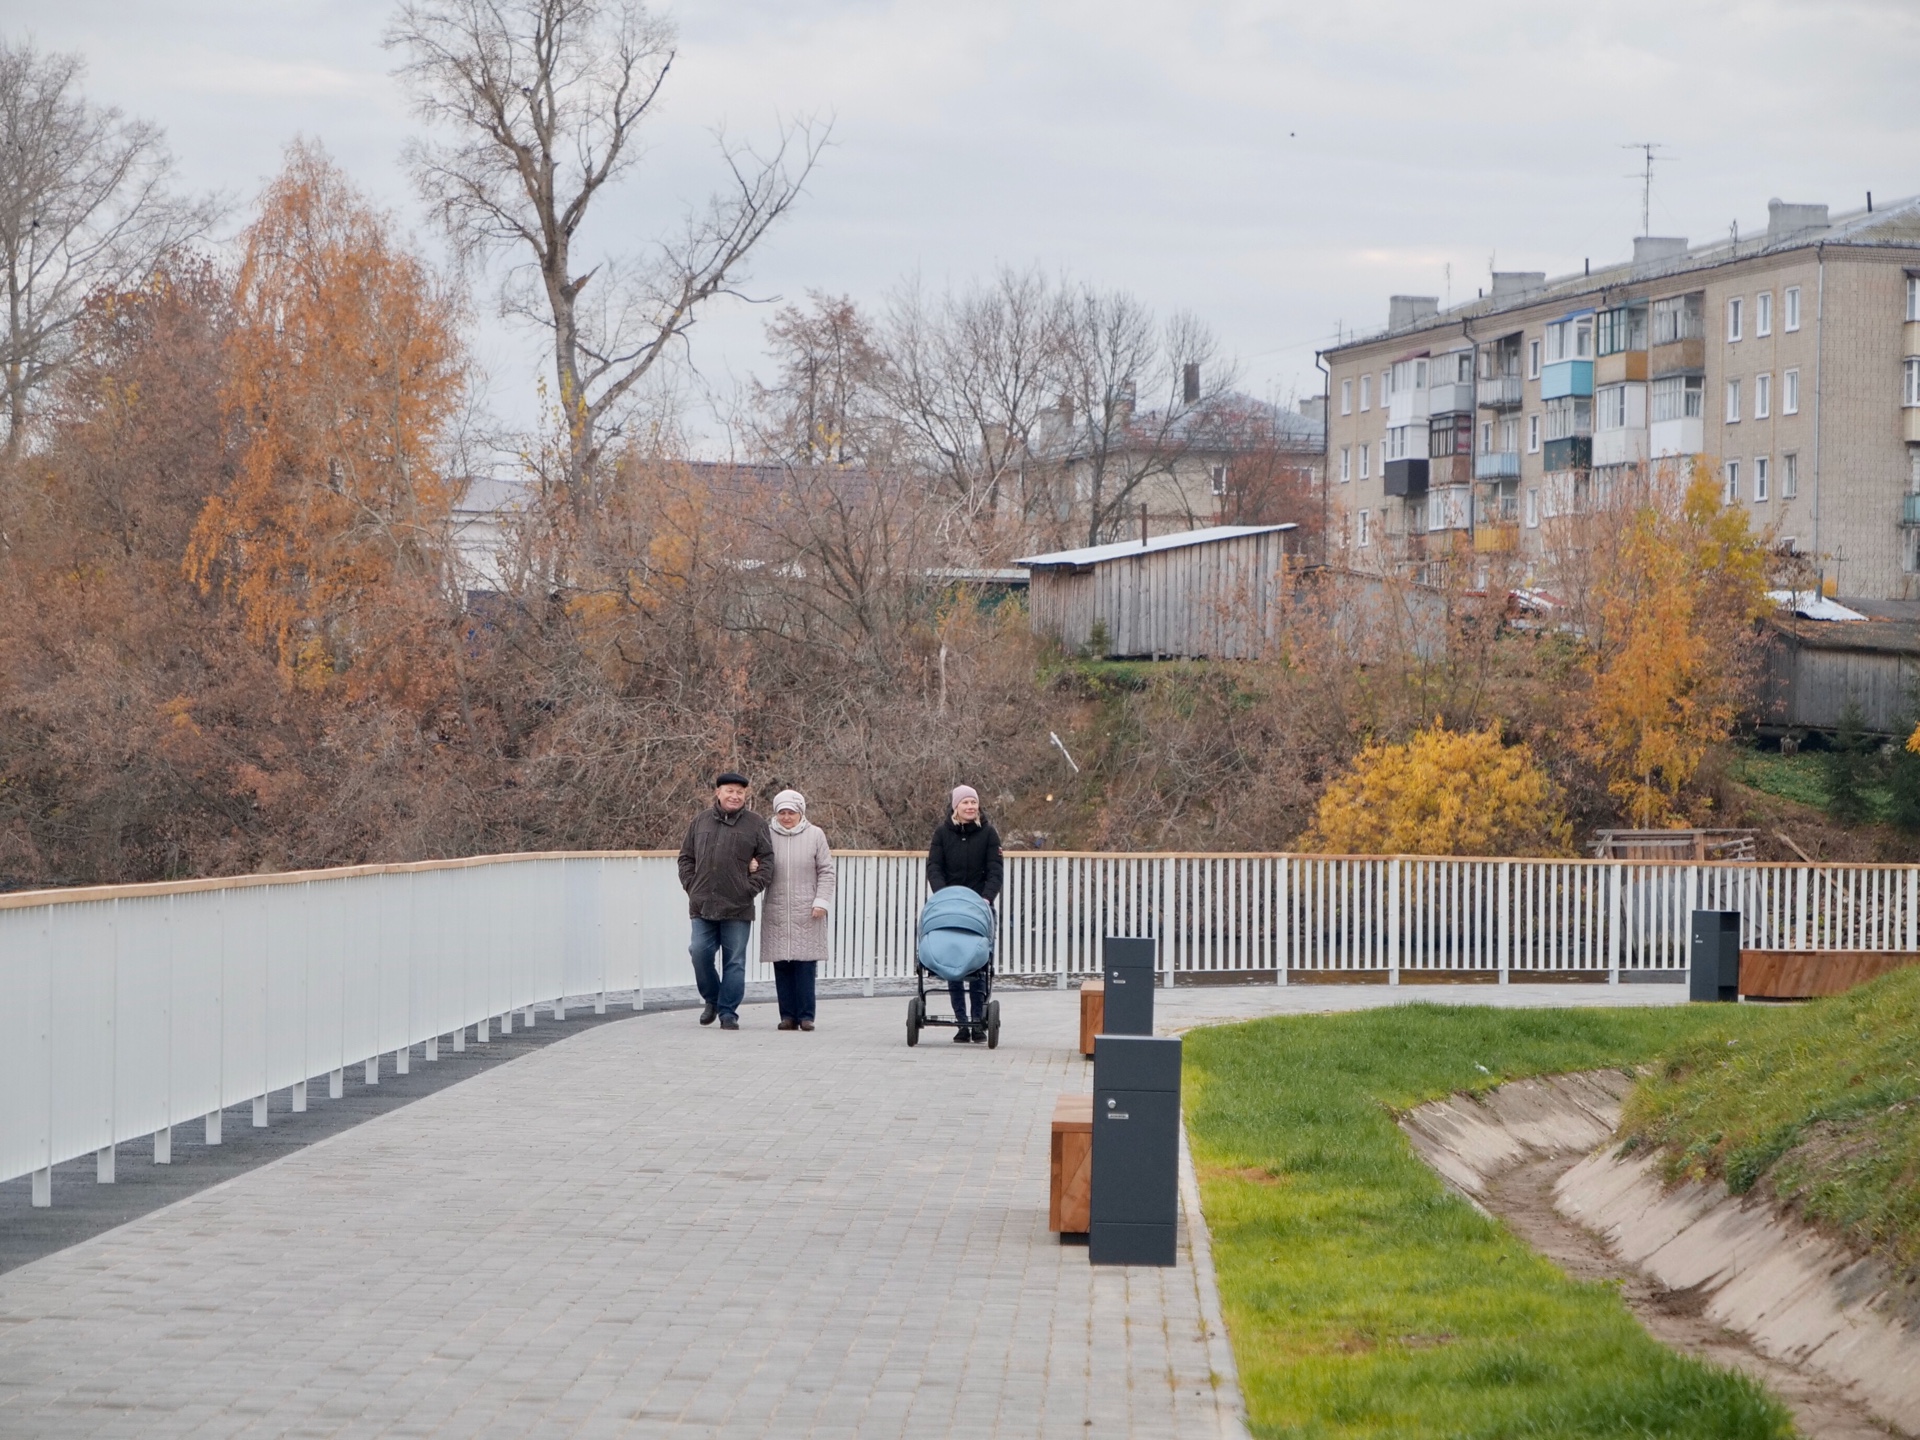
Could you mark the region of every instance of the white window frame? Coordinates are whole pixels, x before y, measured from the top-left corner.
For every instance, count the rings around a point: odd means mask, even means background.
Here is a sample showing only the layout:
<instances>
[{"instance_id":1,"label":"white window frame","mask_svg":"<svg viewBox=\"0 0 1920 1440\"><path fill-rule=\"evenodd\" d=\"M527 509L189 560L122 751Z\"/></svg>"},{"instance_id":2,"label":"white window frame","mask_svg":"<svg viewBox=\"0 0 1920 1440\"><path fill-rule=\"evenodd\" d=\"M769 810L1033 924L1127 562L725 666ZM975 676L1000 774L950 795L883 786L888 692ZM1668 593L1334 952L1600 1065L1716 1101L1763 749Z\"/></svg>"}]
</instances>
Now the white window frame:
<instances>
[{"instance_id":1,"label":"white window frame","mask_svg":"<svg viewBox=\"0 0 1920 1440\"><path fill-rule=\"evenodd\" d=\"M1759 292L1755 295L1754 332L1756 338L1763 338L1772 335L1773 307L1773 295L1771 290Z\"/></svg>"},{"instance_id":2,"label":"white window frame","mask_svg":"<svg viewBox=\"0 0 1920 1440\"><path fill-rule=\"evenodd\" d=\"M1380 374L1379 391L1378 389L1380 407L1384 409L1388 406L1389 398L1390 370L1383 370Z\"/></svg>"},{"instance_id":3,"label":"white window frame","mask_svg":"<svg viewBox=\"0 0 1920 1440\"><path fill-rule=\"evenodd\" d=\"M1527 439L1527 452L1531 454L1539 454L1541 447L1541 414L1535 413L1528 416Z\"/></svg>"},{"instance_id":4,"label":"white window frame","mask_svg":"<svg viewBox=\"0 0 1920 1440\"><path fill-rule=\"evenodd\" d=\"M1798 463L1798 453L1789 451L1782 455L1781 492L1783 499L1790 500L1797 497Z\"/></svg>"},{"instance_id":5,"label":"white window frame","mask_svg":"<svg viewBox=\"0 0 1920 1440\"><path fill-rule=\"evenodd\" d=\"M1538 487L1530 487L1526 493L1525 517L1527 528L1537 528L1540 522L1540 493Z\"/></svg>"},{"instance_id":6,"label":"white window frame","mask_svg":"<svg viewBox=\"0 0 1920 1440\"><path fill-rule=\"evenodd\" d=\"M1340 483L1349 483L1352 477L1352 446L1341 446L1340 451L1339 479Z\"/></svg>"},{"instance_id":7,"label":"white window frame","mask_svg":"<svg viewBox=\"0 0 1920 1440\"><path fill-rule=\"evenodd\" d=\"M1724 503L1730 505L1738 503L1740 499L1740 461L1736 459L1727 459L1724 463L1724 490L1723 499Z\"/></svg>"},{"instance_id":8,"label":"white window frame","mask_svg":"<svg viewBox=\"0 0 1920 1440\"><path fill-rule=\"evenodd\" d=\"M1372 376L1370 372L1359 376L1360 384L1359 413L1366 413L1370 412L1372 401Z\"/></svg>"},{"instance_id":9,"label":"white window frame","mask_svg":"<svg viewBox=\"0 0 1920 1440\"><path fill-rule=\"evenodd\" d=\"M1353 381L1351 377L1341 380L1341 416L1347 416L1352 414L1353 392Z\"/></svg>"},{"instance_id":10,"label":"white window frame","mask_svg":"<svg viewBox=\"0 0 1920 1440\"><path fill-rule=\"evenodd\" d=\"M1225 497L1228 493L1228 466L1224 463L1216 462L1209 465L1210 494L1214 497Z\"/></svg>"},{"instance_id":11,"label":"white window frame","mask_svg":"<svg viewBox=\"0 0 1920 1440\"><path fill-rule=\"evenodd\" d=\"M1906 298L1905 317L1908 322L1920 322L1920 275L1907 275L1906 280Z\"/></svg>"},{"instance_id":12,"label":"white window frame","mask_svg":"<svg viewBox=\"0 0 1920 1440\"><path fill-rule=\"evenodd\" d=\"M1728 343L1739 343L1744 337L1744 297L1735 296L1728 299L1726 303L1726 339Z\"/></svg>"},{"instance_id":13,"label":"white window frame","mask_svg":"<svg viewBox=\"0 0 1920 1440\"><path fill-rule=\"evenodd\" d=\"M1765 456L1755 456L1753 460L1753 500L1755 504L1765 503L1769 500L1770 459Z\"/></svg>"},{"instance_id":14,"label":"white window frame","mask_svg":"<svg viewBox=\"0 0 1920 1440\"><path fill-rule=\"evenodd\" d=\"M1783 330L1790 333L1798 331L1801 327L1801 290L1799 285L1785 288L1783 295Z\"/></svg>"},{"instance_id":15,"label":"white window frame","mask_svg":"<svg viewBox=\"0 0 1920 1440\"><path fill-rule=\"evenodd\" d=\"M1741 381L1737 378L1729 378L1725 383L1725 405L1724 422L1728 424L1740 423L1741 417Z\"/></svg>"},{"instance_id":16,"label":"white window frame","mask_svg":"<svg viewBox=\"0 0 1920 1440\"><path fill-rule=\"evenodd\" d=\"M1543 341L1539 338L1534 338L1528 341L1528 380L1538 380L1541 376Z\"/></svg>"},{"instance_id":17,"label":"white window frame","mask_svg":"<svg viewBox=\"0 0 1920 1440\"><path fill-rule=\"evenodd\" d=\"M1371 472L1371 456L1370 451L1371 447L1363 442L1359 449L1359 478L1364 479L1370 478Z\"/></svg>"},{"instance_id":18,"label":"white window frame","mask_svg":"<svg viewBox=\"0 0 1920 1440\"><path fill-rule=\"evenodd\" d=\"M1770 419L1772 415L1772 374L1763 372L1755 376L1755 386L1753 396L1753 419L1758 420Z\"/></svg>"},{"instance_id":19,"label":"white window frame","mask_svg":"<svg viewBox=\"0 0 1920 1440\"><path fill-rule=\"evenodd\" d=\"M1595 430L1620 430L1627 427L1627 389L1625 383L1599 387L1595 396L1593 423Z\"/></svg>"},{"instance_id":20,"label":"white window frame","mask_svg":"<svg viewBox=\"0 0 1920 1440\"><path fill-rule=\"evenodd\" d=\"M1904 363L1903 408L1911 408L1920 407L1920 358L1907 358Z\"/></svg>"},{"instance_id":21,"label":"white window frame","mask_svg":"<svg viewBox=\"0 0 1920 1440\"><path fill-rule=\"evenodd\" d=\"M1795 415L1799 413L1799 383L1800 373L1798 368L1789 368L1782 373L1782 394L1781 415Z\"/></svg>"},{"instance_id":22,"label":"white window frame","mask_svg":"<svg viewBox=\"0 0 1920 1440\"><path fill-rule=\"evenodd\" d=\"M1369 547L1371 538L1371 512L1367 509L1358 510L1357 524L1357 542L1360 548Z\"/></svg>"}]
</instances>

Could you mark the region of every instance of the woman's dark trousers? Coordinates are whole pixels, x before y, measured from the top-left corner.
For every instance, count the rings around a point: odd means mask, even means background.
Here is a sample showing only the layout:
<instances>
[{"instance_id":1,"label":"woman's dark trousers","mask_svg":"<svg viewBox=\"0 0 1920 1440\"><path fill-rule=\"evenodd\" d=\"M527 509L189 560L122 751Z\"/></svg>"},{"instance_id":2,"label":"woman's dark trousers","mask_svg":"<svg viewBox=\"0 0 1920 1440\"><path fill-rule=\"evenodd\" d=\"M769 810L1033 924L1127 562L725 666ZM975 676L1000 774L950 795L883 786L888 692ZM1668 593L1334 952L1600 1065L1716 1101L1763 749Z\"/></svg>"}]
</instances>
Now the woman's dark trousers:
<instances>
[{"instance_id":1,"label":"woman's dark trousers","mask_svg":"<svg viewBox=\"0 0 1920 1440\"><path fill-rule=\"evenodd\" d=\"M816 983L817 961L790 961L773 961L779 1012L781 1016L800 1021L813 1021L816 1017Z\"/></svg>"},{"instance_id":2,"label":"woman's dark trousers","mask_svg":"<svg viewBox=\"0 0 1920 1440\"><path fill-rule=\"evenodd\" d=\"M972 1004L971 1022L984 1025L986 1019L987 977L984 969L975 972L964 980L953 980L948 982L950 999L956 1021L963 1025L969 1023L967 999L970 992Z\"/></svg>"}]
</instances>

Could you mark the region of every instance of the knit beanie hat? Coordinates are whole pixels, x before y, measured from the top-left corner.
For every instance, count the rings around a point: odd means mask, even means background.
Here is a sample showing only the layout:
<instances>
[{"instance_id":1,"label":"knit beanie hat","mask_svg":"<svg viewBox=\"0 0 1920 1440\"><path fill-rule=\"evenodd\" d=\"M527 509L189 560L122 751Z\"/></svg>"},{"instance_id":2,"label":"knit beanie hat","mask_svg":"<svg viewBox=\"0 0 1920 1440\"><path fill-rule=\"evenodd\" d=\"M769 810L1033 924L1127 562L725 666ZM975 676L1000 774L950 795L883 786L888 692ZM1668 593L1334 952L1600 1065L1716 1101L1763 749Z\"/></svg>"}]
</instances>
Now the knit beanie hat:
<instances>
[{"instance_id":1,"label":"knit beanie hat","mask_svg":"<svg viewBox=\"0 0 1920 1440\"><path fill-rule=\"evenodd\" d=\"M951 806L956 809L963 799L979 800L978 792L971 786L963 784L954 787L951 793Z\"/></svg>"},{"instance_id":2,"label":"knit beanie hat","mask_svg":"<svg viewBox=\"0 0 1920 1440\"><path fill-rule=\"evenodd\" d=\"M772 808L775 815L784 810L793 810L805 818L807 809L805 797L797 790L788 789L780 791L774 798Z\"/></svg>"}]
</instances>

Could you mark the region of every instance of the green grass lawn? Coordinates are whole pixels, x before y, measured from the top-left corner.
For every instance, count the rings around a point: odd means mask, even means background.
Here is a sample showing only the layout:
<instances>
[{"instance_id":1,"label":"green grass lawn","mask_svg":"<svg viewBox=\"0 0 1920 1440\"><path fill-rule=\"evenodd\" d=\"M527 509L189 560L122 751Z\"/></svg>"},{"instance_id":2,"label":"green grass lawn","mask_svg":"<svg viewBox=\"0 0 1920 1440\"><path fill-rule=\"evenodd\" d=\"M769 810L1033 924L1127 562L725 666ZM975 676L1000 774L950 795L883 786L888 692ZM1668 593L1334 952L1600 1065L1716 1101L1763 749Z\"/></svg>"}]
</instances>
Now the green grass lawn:
<instances>
[{"instance_id":1,"label":"green grass lawn","mask_svg":"<svg viewBox=\"0 0 1920 1440\"><path fill-rule=\"evenodd\" d=\"M1406 1144L1390 1113L1436 1097L1528 1075L1644 1063L1682 1046L1751 1045L1791 1017L1774 1010L1727 1006L1599 1011L1513 1011L1445 1006L1414 1006L1332 1017L1288 1017L1195 1032L1186 1039L1186 1111L1225 1312L1254 1432L1261 1437L1767 1437L1793 1434L1786 1411L1749 1380L1670 1352L1646 1336L1611 1287L1571 1282L1502 1227L1447 1191Z\"/></svg>"},{"instance_id":2,"label":"green grass lawn","mask_svg":"<svg viewBox=\"0 0 1920 1440\"><path fill-rule=\"evenodd\" d=\"M1726 772L1731 779L1763 793L1825 811L1829 803L1828 784L1828 756L1823 752L1806 751L1788 757L1772 751L1734 749ZM1885 821L1891 813L1892 797L1886 784L1872 781L1861 788L1870 821Z\"/></svg>"},{"instance_id":3,"label":"green grass lawn","mask_svg":"<svg viewBox=\"0 0 1920 1440\"><path fill-rule=\"evenodd\" d=\"M1673 1052L1660 1073L1639 1085L1629 1103L1623 1129L1630 1138L1666 1147L1668 1178L1714 1176L1738 1194L1758 1185L1912 1277L1920 1275L1920 968L1910 967L1849 993L1785 1012L1776 1023L1732 1043L1703 1034Z\"/></svg>"}]
</instances>

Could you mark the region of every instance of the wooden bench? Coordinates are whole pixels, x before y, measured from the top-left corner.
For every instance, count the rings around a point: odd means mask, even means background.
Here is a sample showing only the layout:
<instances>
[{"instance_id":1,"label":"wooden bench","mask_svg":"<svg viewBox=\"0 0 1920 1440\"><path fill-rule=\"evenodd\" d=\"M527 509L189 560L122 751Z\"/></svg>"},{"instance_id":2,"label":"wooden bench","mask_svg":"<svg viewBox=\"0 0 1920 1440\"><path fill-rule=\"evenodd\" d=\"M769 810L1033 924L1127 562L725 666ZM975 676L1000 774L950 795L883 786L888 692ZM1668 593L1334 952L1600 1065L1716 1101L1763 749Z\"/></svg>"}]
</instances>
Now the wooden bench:
<instances>
[{"instance_id":1,"label":"wooden bench","mask_svg":"<svg viewBox=\"0 0 1920 1440\"><path fill-rule=\"evenodd\" d=\"M1049 1215L1049 1229L1055 1233L1084 1234L1090 1229L1091 1151L1093 1100L1091 1093L1068 1093L1058 1095L1052 1117Z\"/></svg>"},{"instance_id":2,"label":"wooden bench","mask_svg":"<svg viewBox=\"0 0 1920 1440\"><path fill-rule=\"evenodd\" d=\"M1799 999L1838 994L1909 964L1920 963L1920 954L1905 952L1848 951L1798 951L1742 949L1740 957L1740 994L1754 998Z\"/></svg>"},{"instance_id":3,"label":"wooden bench","mask_svg":"<svg viewBox=\"0 0 1920 1440\"><path fill-rule=\"evenodd\" d=\"M1095 1038L1104 1027L1104 979L1087 979L1080 988L1080 1010L1079 1047L1083 1057L1092 1058L1095 1047Z\"/></svg>"}]
</instances>

